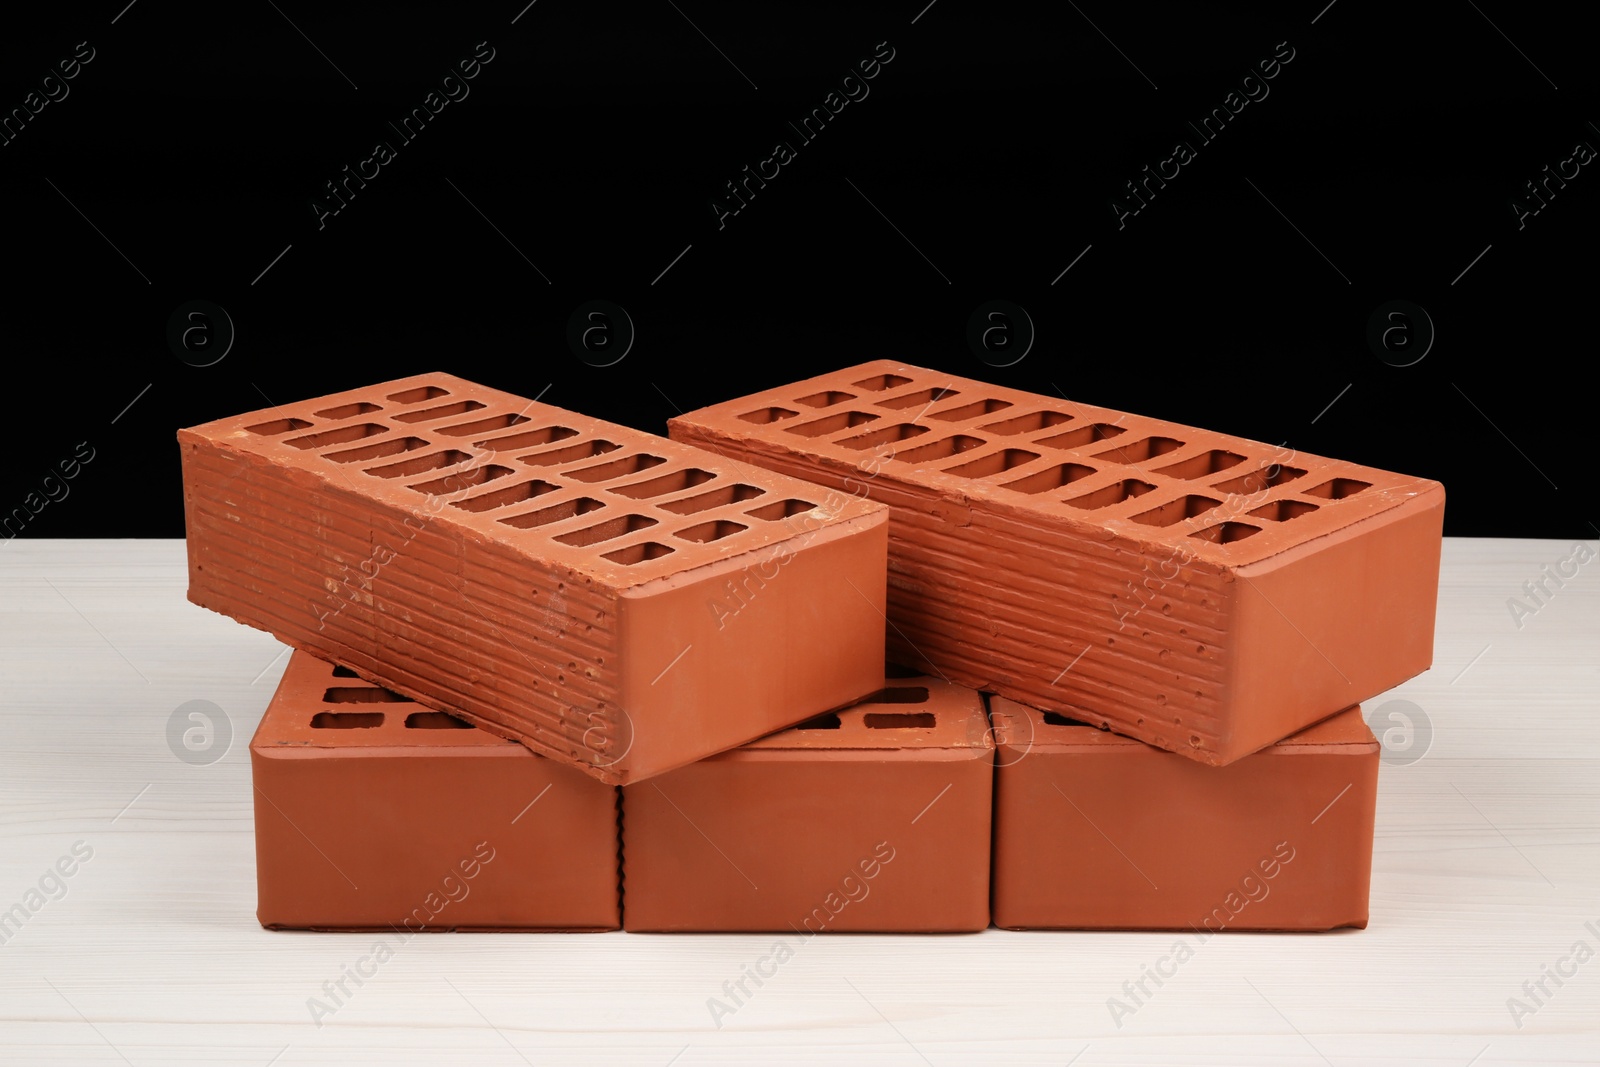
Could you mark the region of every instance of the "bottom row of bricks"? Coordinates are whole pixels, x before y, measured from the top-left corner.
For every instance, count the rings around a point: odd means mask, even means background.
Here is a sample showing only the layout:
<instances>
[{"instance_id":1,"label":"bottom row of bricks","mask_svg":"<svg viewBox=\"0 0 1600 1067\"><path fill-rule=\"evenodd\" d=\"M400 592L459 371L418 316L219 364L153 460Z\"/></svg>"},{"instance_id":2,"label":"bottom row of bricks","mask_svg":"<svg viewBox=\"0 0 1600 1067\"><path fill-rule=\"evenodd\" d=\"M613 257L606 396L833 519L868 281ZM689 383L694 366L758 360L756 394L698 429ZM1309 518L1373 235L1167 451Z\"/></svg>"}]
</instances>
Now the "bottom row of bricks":
<instances>
[{"instance_id":1,"label":"bottom row of bricks","mask_svg":"<svg viewBox=\"0 0 1600 1067\"><path fill-rule=\"evenodd\" d=\"M260 920L268 928L347 930L954 932L986 929L1316 930L1366 926L1379 746L1354 707L1224 768L1212 768L1070 719L981 694L931 677L893 677L859 704L620 790L442 713L424 708L297 650L251 744Z\"/></svg>"}]
</instances>

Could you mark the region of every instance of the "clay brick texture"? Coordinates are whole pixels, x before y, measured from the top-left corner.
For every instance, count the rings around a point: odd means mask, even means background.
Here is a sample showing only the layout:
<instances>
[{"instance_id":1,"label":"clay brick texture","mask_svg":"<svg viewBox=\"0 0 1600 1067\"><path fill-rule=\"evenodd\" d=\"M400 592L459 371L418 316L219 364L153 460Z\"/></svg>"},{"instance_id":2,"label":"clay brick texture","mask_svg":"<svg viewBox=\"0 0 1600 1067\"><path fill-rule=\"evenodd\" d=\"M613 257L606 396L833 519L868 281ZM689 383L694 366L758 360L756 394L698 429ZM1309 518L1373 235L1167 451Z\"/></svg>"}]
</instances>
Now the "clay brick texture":
<instances>
[{"instance_id":1,"label":"clay brick texture","mask_svg":"<svg viewBox=\"0 0 1600 1067\"><path fill-rule=\"evenodd\" d=\"M397 933L443 930L610 930L620 926L617 789L514 743L364 681L349 671L296 650L251 742L260 922L270 928L369 930Z\"/></svg>"},{"instance_id":2,"label":"clay brick texture","mask_svg":"<svg viewBox=\"0 0 1600 1067\"><path fill-rule=\"evenodd\" d=\"M991 837L993 747L980 694L934 678L893 679L862 703L623 790L624 928L633 931L770 931L803 938L827 932L979 931L989 925L989 852Z\"/></svg>"},{"instance_id":3,"label":"clay brick texture","mask_svg":"<svg viewBox=\"0 0 1600 1067\"><path fill-rule=\"evenodd\" d=\"M356 670L362 676L615 784L668 770L858 699L882 681L886 509L705 451L439 374L426 374L181 430L191 600Z\"/></svg>"},{"instance_id":4,"label":"clay brick texture","mask_svg":"<svg viewBox=\"0 0 1600 1067\"><path fill-rule=\"evenodd\" d=\"M717 449L733 458L891 505L888 657L965 685L1085 719L1202 762L1223 765L1400 683L1431 665L1444 497L1439 483L1306 454L1195 428L997 386L881 360L692 412L669 423L674 439Z\"/></svg>"},{"instance_id":5,"label":"clay brick texture","mask_svg":"<svg viewBox=\"0 0 1600 1067\"><path fill-rule=\"evenodd\" d=\"M990 701L996 744L993 921L1002 928L1181 930L1203 938L1221 930L1313 930L1366 926L1380 748L1357 708L1348 709L1224 768L1207 767L1089 725L996 698Z\"/></svg>"}]
</instances>

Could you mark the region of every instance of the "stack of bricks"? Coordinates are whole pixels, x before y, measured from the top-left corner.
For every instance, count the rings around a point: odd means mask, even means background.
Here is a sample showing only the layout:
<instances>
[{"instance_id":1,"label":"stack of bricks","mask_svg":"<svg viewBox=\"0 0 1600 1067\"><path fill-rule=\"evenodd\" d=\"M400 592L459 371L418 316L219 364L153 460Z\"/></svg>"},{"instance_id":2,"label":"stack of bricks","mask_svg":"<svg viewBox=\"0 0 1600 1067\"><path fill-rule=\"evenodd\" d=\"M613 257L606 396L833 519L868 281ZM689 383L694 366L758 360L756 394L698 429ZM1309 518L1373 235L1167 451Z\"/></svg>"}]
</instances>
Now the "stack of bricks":
<instances>
[{"instance_id":1,"label":"stack of bricks","mask_svg":"<svg viewBox=\"0 0 1600 1067\"><path fill-rule=\"evenodd\" d=\"M667 440L434 373L181 430L192 601L271 632L297 649L253 742L261 923L298 928L827 932L1070 928L1312 930L1366 925L1378 749L1356 706L1429 667L1444 494L1437 483L888 362L877 361L675 418Z\"/></svg>"}]
</instances>

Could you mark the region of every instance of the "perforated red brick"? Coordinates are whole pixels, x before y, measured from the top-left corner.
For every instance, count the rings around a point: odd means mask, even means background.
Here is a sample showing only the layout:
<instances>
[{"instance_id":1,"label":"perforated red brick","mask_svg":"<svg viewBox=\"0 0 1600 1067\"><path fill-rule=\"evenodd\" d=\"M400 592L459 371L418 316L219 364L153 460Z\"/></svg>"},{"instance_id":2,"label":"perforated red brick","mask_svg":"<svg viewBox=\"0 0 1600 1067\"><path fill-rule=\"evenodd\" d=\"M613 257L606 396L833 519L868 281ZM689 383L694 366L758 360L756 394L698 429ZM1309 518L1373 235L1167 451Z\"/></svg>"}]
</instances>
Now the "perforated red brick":
<instances>
[{"instance_id":1,"label":"perforated red brick","mask_svg":"<svg viewBox=\"0 0 1600 1067\"><path fill-rule=\"evenodd\" d=\"M251 742L260 922L269 928L374 929L400 938L424 930L491 929L615 930L620 923L617 790L516 744L361 680L352 672L296 650Z\"/></svg>"},{"instance_id":2,"label":"perforated red brick","mask_svg":"<svg viewBox=\"0 0 1600 1067\"><path fill-rule=\"evenodd\" d=\"M685 414L669 423L674 439L716 448L737 459L890 505L889 658L938 671L955 682L1079 716L1204 762L1224 764L1414 676L1431 664L1444 494L1439 483L1291 451L1195 428L997 386L880 360Z\"/></svg>"},{"instance_id":3,"label":"perforated red brick","mask_svg":"<svg viewBox=\"0 0 1600 1067\"><path fill-rule=\"evenodd\" d=\"M797 942L821 932L970 931L988 927L993 748L980 694L932 678L888 680L882 690L854 706L623 790L624 927L633 931L775 931Z\"/></svg>"},{"instance_id":4,"label":"perforated red brick","mask_svg":"<svg viewBox=\"0 0 1600 1067\"><path fill-rule=\"evenodd\" d=\"M993 915L996 925L1007 928L1184 930L1188 952L1214 933L1226 930L1313 930L1366 926L1380 748L1357 708L1348 709L1224 768L1206 767L1107 731L994 697L990 703L996 742Z\"/></svg>"},{"instance_id":5,"label":"perforated red brick","mask_svg":"<svg viewBox=\"0 0 1600 1067\"><path fill-rule=\"evenodd\" d=\"M442 375L428 374L209 423L181 431L191 600L358 670L363 676L614 783L662 772L857 699L881 679L886 509L707 452Z\"/></svg>"}]
</instances>

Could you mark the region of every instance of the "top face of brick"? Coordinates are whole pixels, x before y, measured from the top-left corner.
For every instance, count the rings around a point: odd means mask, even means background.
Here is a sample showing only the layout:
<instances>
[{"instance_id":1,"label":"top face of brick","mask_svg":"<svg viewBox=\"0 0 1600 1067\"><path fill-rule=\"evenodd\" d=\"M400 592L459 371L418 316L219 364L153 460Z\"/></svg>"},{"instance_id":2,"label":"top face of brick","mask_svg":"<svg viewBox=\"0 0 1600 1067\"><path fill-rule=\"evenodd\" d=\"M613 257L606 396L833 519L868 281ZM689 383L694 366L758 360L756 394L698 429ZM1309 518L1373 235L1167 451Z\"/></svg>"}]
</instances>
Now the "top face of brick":
<instances>
[{"instance_id":1,"label":"top face of brick","mask_svg":"<svg viewBox=\"0 0 1600 1067\"><path fill-rule=\"evenodd\" d=\"M351 751L403 748L450 749L498 749L497 755L542 758L530 750L445 713L435 711L356 676L353 672L296 649L252 741L252 748L269 755L273 750L315 748Z\"/></svg>"},{"instance_id":2,"label":"top face of brick","mask_svg":"<svg viewBox=\"0 0 1600 1067\"><path fill-rule=\"evenodd\" d=\"M422 523L439 521L466 528L481 538L560 562L620 589L774 545L883 510L880 505L831 493L805 482L725 459L712 452L526 399L440 373L430 373L215 421L179 432L181 443L199 440L308 473L331 489L347 489L397 508Z\"/></svg>"},{"instance_id":3,"label":"top face of brick","mask_svg":"<svg viewBox=\"0 0 1600 1067\"><path fill-rule=\"evenodd\" d=\"M874 361L695 411L670 421L677 436L696 430L758 443L765 450L809 455L866 483L878 477L1081 529L1112 531L1198 559L1232 567L1268 559L1429 493L1444 493L1438 482L1305 454L1197 428L988 384L894 361Z\"/></svg>"},{"instance_id":4,"label":"top face of brick","mask_svg":"<svg viewBox=\"0 0 1600 1067\"><path fill-rule=\"evenodd\" d=\"M1049 751L1074 750L1107 750L1129 747L1154 754L1166 754L1142 742L1057 713L1039 710L1002 697L991 697L991 706L998 743L1016 749ZM1380 746L1357 705L1344 710L1278 741L1257 753L1255 757L1274 753L1282 755L1340 748L1353 753L1376 752Z\"/></svg>"},{"instance_id":5,"label":"top face of brick","mask_svg":"<svg viewBox=\"0 0 1600 1067\"><path fill-rule=\"evenodd\" d=\"M975 758L993 747L982 698L977 691L932 678L918 677L903 679L887 679L883 688L845 709L815 717L792 728L764 737L713 759L738 758L740 754L755 751L813 752L822 750L885 751L968 750Z\"/></svg>"}]
</instances>

